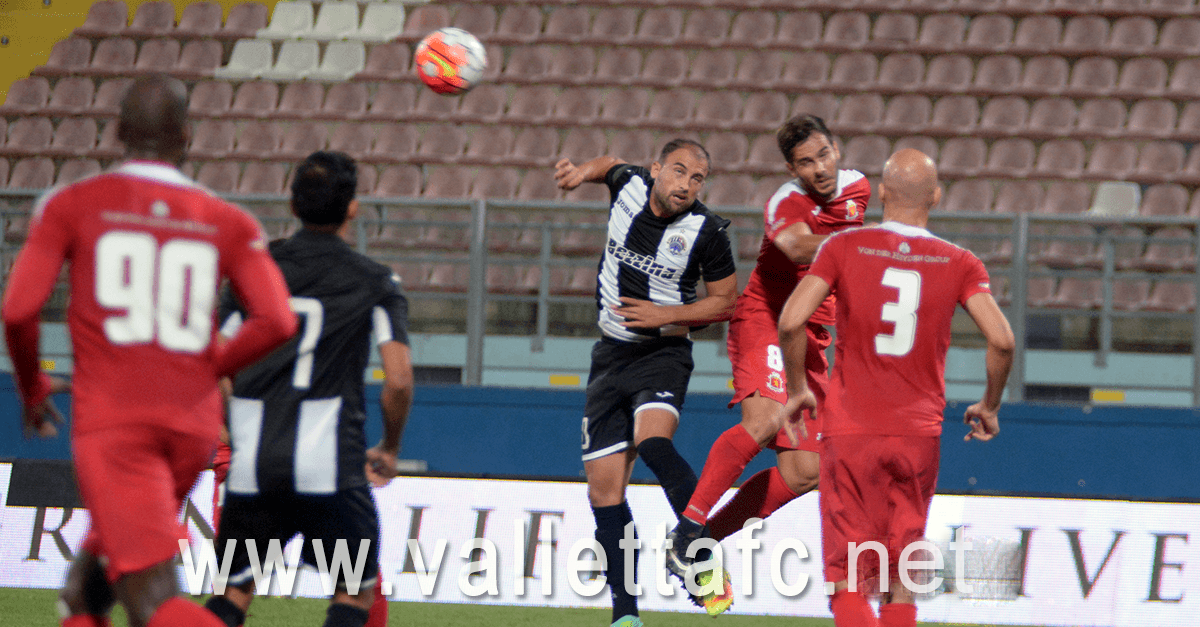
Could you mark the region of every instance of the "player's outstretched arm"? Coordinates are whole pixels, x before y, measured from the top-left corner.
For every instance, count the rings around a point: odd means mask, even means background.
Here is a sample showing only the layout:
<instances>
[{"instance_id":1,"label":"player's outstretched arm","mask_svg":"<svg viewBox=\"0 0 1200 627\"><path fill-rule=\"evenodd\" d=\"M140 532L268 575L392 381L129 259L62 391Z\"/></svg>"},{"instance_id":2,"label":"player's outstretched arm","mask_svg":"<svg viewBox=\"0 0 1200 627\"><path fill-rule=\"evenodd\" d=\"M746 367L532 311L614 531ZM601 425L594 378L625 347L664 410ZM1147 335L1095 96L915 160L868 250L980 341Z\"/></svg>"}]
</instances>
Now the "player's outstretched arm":
<instances>
[{"instance_id":1,"label":"player's outstretched arm","mask_svg":"<svg viewBox=\"0 0 1200 627\"><path fill-rule=\"evenodd\" d=\"M982 332L987 343L986 358L987 383L984 395L980 402L969 407L964 414L964 423L971 426L971 431L965 436L965 440L976 439L983 441L989 440L999 433L998 414L1002 399L1003 391L1012 367L1015 341L1010 325L990 293L977 293L967 300L965 308Z\"/></svg>"},{"instance_id":2,"label":"player's outstretched arm","mask_svg":"<svg viewBox=\"0 0 1200 627\"><path fill-rule=\"evenodd\" d=\"M379 345L385 378L380 398L384 430L382 441L367 452L367 475L373 484L382 485L396 476L396 460L399 453L401 440L407 421L413 397L414 380L409 346L399 341L388 341Z\"/></svg>"},{"instance_id":3,"label":"player's outstretched arm","mask_svg":"<svg viewBox=\"0 0 1200 627\"><path fill-rule=\"evenodd\" d=\"M621 305L612 307L615 313L626 320L621 324L628 328L657 328L667 325L698 326L728 320L732 317L737 295L737 284L736 275L731 275L722 279L705 282L707 296L693 303L684 305L660 305L648 300L644 300L627 297L620 297Z\"/></svg>"},{"instance_id":4,"label":"player's outstretched arm","mask_svg":"<svg viewBox=\"0 0 1200 627\"><path fill-rule=\"evenodd\" d=\"M568 159L564 158L558 161L555 166L555 173L554 177L558 187L565 190L572 190L585 182L600 183L604 182L606 174L615 166L626 162L620 159L608 156L600 156L577 166Z\"/></svg>"},{"instance_id":5,"label":"player's outstretched arm","mask_svg":"<svg viewBox=\"0 0 1200 627\"><path fill-rule=\"evenodd\" d=\"M781 313L778 324L779 343L784 360L784 368L787 381L788 402L782 407L779 422L785 425L793 445L799 445L796 429L802 437L808 437L800 410L805 409L816 410L816 398L808 387L805 366L807 351L807 322L829 293L831 287L821 278L811 274L804 277L789 297Z\"/></svg>"},{"instance_id":6,"label":"player's outstretched arm","mask_svg":"<svg viewBox=\"0 0 1200 627\"><path fill-rule=\"evenodd\" d=\"M821 244L829 236L813 234L809 224L802 222L798 222L787 227L774 236L773 244L794 263L803 265L810 264L814 259Z\"/></svg>"}]
</instances>

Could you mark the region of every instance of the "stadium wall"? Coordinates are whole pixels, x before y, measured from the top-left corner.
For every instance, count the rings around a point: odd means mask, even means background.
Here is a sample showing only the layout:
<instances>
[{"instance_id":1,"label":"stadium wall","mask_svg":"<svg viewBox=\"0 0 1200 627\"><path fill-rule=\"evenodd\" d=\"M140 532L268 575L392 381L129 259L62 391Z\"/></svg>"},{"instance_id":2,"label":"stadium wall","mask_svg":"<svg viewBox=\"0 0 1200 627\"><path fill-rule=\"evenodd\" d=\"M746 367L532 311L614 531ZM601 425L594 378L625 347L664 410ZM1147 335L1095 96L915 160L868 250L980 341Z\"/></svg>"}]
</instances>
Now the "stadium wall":
<instances>
[{"instance_id":1,"label":"stadium wall","mask_svg":"<svg viewBox=\"0 0 1200 627\"><path fill-rule=\"evenodd\" d=\"M1161 500L1200 500L1200 468L1194 462L1194 442L1200 438L1200 411L1193 409L1056 405L1025 403L1006 405L1002 415L1002 434L990 443L962 442L965 427L959 425L966 403L952 403L947 407L938 492L957 494L1037 494ZM402 457L425 461L430 472L494 477L529 476L577 478L582 476L579 448L583 390L539 390L489 387L423 386L417 389L415 405L403 441ZM727 394L690 394L676 440L681 453L699 470L715 437L739 419L737 412L726 408ZM21 438L18 403L10 376L0 378L0 458L69 460L67 437L42 442ZM369 390L368 441L379 438L380 425L377 390ZM747 476L773 463L773 455L763 454L747 470ZM639 461L633 478L647 482L652 476Z\"/></svg>"}]
</instances>

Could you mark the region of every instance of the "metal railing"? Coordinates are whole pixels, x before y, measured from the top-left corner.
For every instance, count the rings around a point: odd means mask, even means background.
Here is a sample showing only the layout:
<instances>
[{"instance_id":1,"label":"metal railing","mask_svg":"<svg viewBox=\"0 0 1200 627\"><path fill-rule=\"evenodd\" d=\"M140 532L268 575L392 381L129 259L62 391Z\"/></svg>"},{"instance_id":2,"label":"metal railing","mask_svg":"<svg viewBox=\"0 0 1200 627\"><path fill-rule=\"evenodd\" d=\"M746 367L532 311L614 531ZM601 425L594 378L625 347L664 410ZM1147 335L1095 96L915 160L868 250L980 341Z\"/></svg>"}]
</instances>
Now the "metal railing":
<instances>
[{"instance_id":1,"label":"metal railing","mask_svg":"<svg viewBox=\"0 0 1200 627\"><path fill-rule=\"evenodd\" d=\"M466 285L440 291L421 285L406 286L410 299L440 299L465 304L465 333L467 342L463 382L471 386L481 383L484 340L490 303L514 302L531 304L536 312L530 349L540 351L551 334L551 305L594 303L594 295L559 291L551 282L555 269L596 268L598 254L582 255L557 251L556 244L566 232L590 232L602 239L606 225L594 216L603 216L608 207L599 203L463 199L360 198L363 209L354 225L356 248L386 263L454 264L467 267ZM1200 275L1191 268L1169 273L1145 272L1123 267L1117 254L1118 247L1144 238L1126 234L1131 227L1144 234L1169 226L1189 229L1192 254L1200 249L1200 225L1195 218L1102 217L1083 215L934 213L930 227L933 232L973 250L987 251L1010 246L1012 255L979 254L986 261L995 287L1008 278L1007 313L1017 338L1027 337L1029 314L1071 315L1097 321L1095 364L1104 367L1114 347L1114 319L1153 318L1191 321L1194 403L1200 406L1200 352L1193 347L1200 336L1200 311L1119 310L1114 305L1113 284L1118 279L1191 282L1200 295ZM1044 277L1101 279L1103 296L1097 308L1048 308L1029 304L1029 279ZM5 273L22 241L21 226L37 190L0 190L0 210L7 231L0 247ZM1098 251L1090 267L1040 267L1031 252L1052 241L1094 243ZM753 266L752 256L741 257L737 249L740 235L761 235L761 209L748 207L714 207L716 213L736 219L730 236L742 283ZM535 266L540 273L535 290L523 292L488 291L488 267L508 265ZM439 229L459 232L437 247L395 247L383 241L389 230L415 232ZM489 251L491 242L535 230L540 234L536 248L519 253ZM1017 401L1024 397L1026 345L1019 341L1008 396ZM282 196L227 196L228 200L250 207L287 202ZM264 226L274 235L284 235L296 228L293 219L264 217ZM503 211L505 220L488 219Z\"/></svg>"}]
</instances>

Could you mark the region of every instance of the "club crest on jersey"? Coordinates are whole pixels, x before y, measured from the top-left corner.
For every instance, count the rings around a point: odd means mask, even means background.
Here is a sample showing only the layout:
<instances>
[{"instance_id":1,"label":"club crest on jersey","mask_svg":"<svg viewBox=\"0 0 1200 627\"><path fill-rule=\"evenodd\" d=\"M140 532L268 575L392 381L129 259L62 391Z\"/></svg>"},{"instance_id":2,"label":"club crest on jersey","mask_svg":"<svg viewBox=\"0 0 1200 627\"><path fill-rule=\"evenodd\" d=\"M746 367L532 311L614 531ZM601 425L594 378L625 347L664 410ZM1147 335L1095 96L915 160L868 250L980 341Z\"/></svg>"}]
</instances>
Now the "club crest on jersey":
<instances>
[{"instance_id":1,"label":"club crest on jersey","mask_svg":"<svg viewBox=\"0 0 1200 627\"><path fill-rule=\"evenodd\" d=\"M907 242L901 242L898 249L901 254L907 254L911 252L911 248Z\"/></svg>"},{"instance_id":2,"label":"club crest on jersey","mask_svg":"<svg viewBox=\"0 0 1200 627\"><path fill-rule=\"evenodd\" d=\"M776 393L784 393L784 383L781 375L776 372L771 372L767 378L766 384L769 390Z\"/></svg>"},{"instance_id":3,"label":"club crest on jersey","mask_svg":"<svg viewBox=\"0 0 1200 627\"><path fill-rule=\"evenodd\" d=\"M683 253L687 246L687 241L682 235L672 235L666 242L668 251L673 254L678 255Z\"/></svg>"},{"instance_id":4,"label":"club crest on jersey","mask_svg":"<svg viewBox=\"0 0 1200 627\"><path fill-rule=\"evenodd\" d=\"M854 219L858 218L860 214L860 210L857 204L854 200L846 200L846 215L848 219Z\"/></svg>"}]
</instances>

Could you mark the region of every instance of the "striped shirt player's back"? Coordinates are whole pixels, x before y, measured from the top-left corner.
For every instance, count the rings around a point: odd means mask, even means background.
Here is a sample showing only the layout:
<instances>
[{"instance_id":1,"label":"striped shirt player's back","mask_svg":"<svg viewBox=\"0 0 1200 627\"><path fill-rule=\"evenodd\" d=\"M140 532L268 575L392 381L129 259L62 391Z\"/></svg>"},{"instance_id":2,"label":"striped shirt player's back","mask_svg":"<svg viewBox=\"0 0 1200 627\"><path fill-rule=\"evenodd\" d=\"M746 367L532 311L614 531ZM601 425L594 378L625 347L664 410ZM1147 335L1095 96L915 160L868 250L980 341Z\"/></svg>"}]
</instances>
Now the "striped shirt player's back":
<instances>
[{"instance_id":1,"label":"striped shirt player's back","mask_svg":"<svg viewBox=\"0 0 1200 627\"><path fill-rule=\"evenodd\" d=\"M664 335L687 335L689 328L671 325L653 329L629 329L621 326L622 319L610 307L620 305L621 296L651 301L665 306L687 304L697 301L696 287L699 280L716 281L732 275L735 268L726 231L729 221L709 212L698 200L687 210L671 218L659 218L649 209L649 195L653 182L648 169L628 164L620 164L610 169L605 178L611 194L607 244L600 261L597 291L598 323L604 335L623 341L639 341Z\"/></svg>"},{"instance_id":2,"label":"striped shirt player's back","mask_svg":"<svg viewBox=\"0 0 1200 627\"><path fill-rule=\"evenodd\" d=\"M283 273L292 296L289 303L300 318L300 330L290 342L236 376L230 410L230 427L233 450L227 484L229 492L242 495L291 490L305 494L330 494L336 491L365 485L365 409L363 376L370 356L372 331L377 344L393 340L407 343L407 303L391 270L356 252L336 235L302 230L289 239L271 243L271 252ZM228 294L222 304L223 334L237 324L237 302Z\"/></svg>"}]
</instances>

